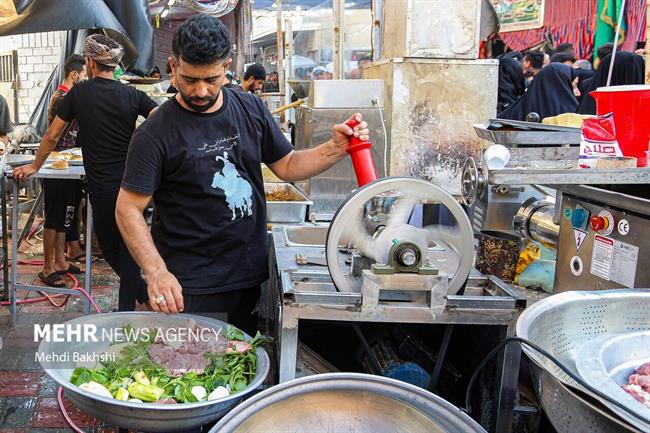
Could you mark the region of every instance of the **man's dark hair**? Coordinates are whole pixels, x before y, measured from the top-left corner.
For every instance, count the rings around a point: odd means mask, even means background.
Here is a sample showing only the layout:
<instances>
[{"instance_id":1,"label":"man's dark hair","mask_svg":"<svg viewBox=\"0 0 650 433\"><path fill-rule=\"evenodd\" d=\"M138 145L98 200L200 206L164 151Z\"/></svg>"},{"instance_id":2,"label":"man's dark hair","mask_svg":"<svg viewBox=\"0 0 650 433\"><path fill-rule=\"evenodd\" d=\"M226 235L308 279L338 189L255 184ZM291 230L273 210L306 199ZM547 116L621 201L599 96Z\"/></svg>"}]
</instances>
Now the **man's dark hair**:
<instances>
[{"instance_id":1,"label":"man's dark hair","mask_svg":"<svg viewBox=\"0 0 650 433\"><path fill-rule=\"evenodd\" d=\"M77 72L81 73L83 70L85 64L85 60L81 55L77 54L73 54L67 58L64 63L64 74L66 78L73 72Z\"/></svg>"},{"instance_id":2,"label":"man's dark hair","mask_svg":"<svg viewBox=\"0 0 650 433\"><path fill-rule=\"evenodd\" d=\"M266 80L266 71L263 65L258 63L254 63L247 68L244 75L244 80L248 80L250 77L254 77L255 80Z\"/></svg>"},{"instance_id":3,"label":"man's dark hair","mask_svg":"<svg viewBox=\"0 0 650 433\"><path fill-rule=\"evenodd\" d=\"M569 61L573 63L575 62L575 58L574 57L571 53L563 52L557 52L550 57L550 62L553 63L563 63Z\"/></svg>"},{"instance_id":4,"label":"man's dark hair","mask_svg":"<svg viewBox=\"0 0 650 433\"><path fill-rule=\"evenodd\" d=\"M544 65L544 63L545 57L543 52L539 51L528 51L525 55L524 59L527 60L531 63L532 67L536 69L542 69Z\"/></svg>"},{"instance_id":5,"label":"man's dark hair","mask_svg":"<svg viewBox=\"0 0 650 433\"><path fill-rule=\"evenodd\" d=\"M509 58L514 59L521 63L522 62L524 58L523 54L519 51L511 51L502 55L502 58Z\"/></svg>"},{"instance_id":6,"label":"man's dark hair","mask_svg":"<svg viewBox=\"0 0 650 433\"><path fill-rule=\"evenodd\" d=\"M614 47L613 43L606 43L599 47L597 51L597 57L602 60L603 59L609 55L613 53Z\"/></svg>"},{"instance_id":7,"label":"man's dark hair","mask_svg":"<svg viewBox=\"0 0 650 433\"><path fill-rule=\"evenodd\" d=\"M218 19L212 16L205 14L200 14L188 19L177 28L174 34L172 44L172 52L174 57L195 65L206 65L221 61L224 62L228 59L231 49L231 44L229 31L223 23Z\"/></svg>"},{"instance_id":8,"label":"man's dark hair","mask_svg":"<svg viewBox=\"0 0 650 433\"><path fill-rule=\"evenodd\" d=\"M556 48L556 53L567 53L571 54L574 52L574 48L572 44L570 43L560 43Z\"/></svg>"}]
</instances>

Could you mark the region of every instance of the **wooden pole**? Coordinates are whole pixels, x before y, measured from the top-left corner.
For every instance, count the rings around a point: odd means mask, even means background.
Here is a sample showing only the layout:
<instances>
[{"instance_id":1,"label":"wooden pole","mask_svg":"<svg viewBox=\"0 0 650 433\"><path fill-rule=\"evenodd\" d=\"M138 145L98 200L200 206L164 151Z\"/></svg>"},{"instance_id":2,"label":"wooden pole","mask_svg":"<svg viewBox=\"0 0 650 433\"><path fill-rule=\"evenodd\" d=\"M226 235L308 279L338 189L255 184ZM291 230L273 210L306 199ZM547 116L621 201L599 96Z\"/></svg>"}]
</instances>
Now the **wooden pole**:
<instances>
[{"instance_id":1,"label":"wooden pole","mask_svg":"<svg viewBox=\"0 0 650 433\"><path fill-rule=\"evenodd\" d=\"M282 0L276 0L276 19L277 23L276 42L277 46L276 59L276 70L278 74L278 79L279 93L284 95L284 85L285 77L283 65L284 53L284 40L283 36L282 15Z\"/></svg>"},{"instance_id":2,"label":"wooden pole","mask_svg":"<svg viewBox=\"0 0 650 433\"><path fill-rule=\"evenodd\" d=\"M284 104L288 104L291 102L288 80L294 79L293 72L294 74L293 59L294 52L293 43L293 35L292 22L291 17L285 20L285 50L286 60L285 65L286 67L284 83L285 85L284 100Z\"/></svg>"},{"instance_id":3,"label":"wooden pole","mask_svg":"<svg viewBox=\"0 0 650 433\"><path fill-rule=\"evenodd\" d=\"M344 54L345 48L344 44L345 26L345 0L333 0L334 22L334 30L333 71L333 79L342 79L344 76L345 65L344 61L345 57Z\"/></svg>"},{"instance_id":4,"label":"wooden pole","mask_svg":"<svg viewBox=\"0 0 650 433\"><path fill-rule=\"evenodd\" d=\"M282 18L282 0L276 0L276 18L277 26L276 41L277 45L276 56L276 70L278 74L278 88L280 96L285 94L285 73L283 65L284 57L284 38ZM283 111L280 115L280 124L285 124L285 114Z\"/></svg>"},{"instance_id":5,"label":"wooden pole","mask_svg":"<svg viewBox=\"0 0 650 433\"><path fill-rule=\"evenodd\" d=\"M372 0L372 10L373 30L371 42L372 42L372 58L373 62L381 59L382 39L383 13L384 4L384 0Z\"/></svg>"}]
</instances>

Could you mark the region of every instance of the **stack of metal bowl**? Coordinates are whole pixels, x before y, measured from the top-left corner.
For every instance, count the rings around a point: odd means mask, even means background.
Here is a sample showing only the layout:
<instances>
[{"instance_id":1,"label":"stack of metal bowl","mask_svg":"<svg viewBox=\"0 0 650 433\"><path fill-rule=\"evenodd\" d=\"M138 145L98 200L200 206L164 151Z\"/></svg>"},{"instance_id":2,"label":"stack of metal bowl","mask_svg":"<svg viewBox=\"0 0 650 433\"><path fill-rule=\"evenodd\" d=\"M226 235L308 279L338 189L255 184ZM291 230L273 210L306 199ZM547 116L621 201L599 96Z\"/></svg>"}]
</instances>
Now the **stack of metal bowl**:
<instances>
[{"instance_id":1,"label":"stack of metal bowl","mask_svg":"<svg viewBox=\"0 0 650 433\"><path fill-rule=\"evenodd\" d=\"M358 432L388 433L393 432L426 433L485 433L484 429L467 415L446 401L427 391L409 384L384 377L355 373L329 373L296 379L270 388L240 404L214 426L210 433L242 433L265 432L301 433Z\"/></svg>"},{"instance_id":2,"label":"stack of metal bowl","mask_svg":"<svg viewBox=\"0 0 650 433\"><path fill-rule=\"evenodd\" d=\"M523 350L531 361L535 387L548 418L559 433L601 433L650 432L650 410L621 389L634 369L650 359L650 291L638 289L579 292L568 292L552 296L533 305L520 316L517 325L517 335L536 344L549 353L582 382L608 396L614 403L593 392L564 373L559 367L536 351L524 345Z\"/></svg>"}]
</instances>

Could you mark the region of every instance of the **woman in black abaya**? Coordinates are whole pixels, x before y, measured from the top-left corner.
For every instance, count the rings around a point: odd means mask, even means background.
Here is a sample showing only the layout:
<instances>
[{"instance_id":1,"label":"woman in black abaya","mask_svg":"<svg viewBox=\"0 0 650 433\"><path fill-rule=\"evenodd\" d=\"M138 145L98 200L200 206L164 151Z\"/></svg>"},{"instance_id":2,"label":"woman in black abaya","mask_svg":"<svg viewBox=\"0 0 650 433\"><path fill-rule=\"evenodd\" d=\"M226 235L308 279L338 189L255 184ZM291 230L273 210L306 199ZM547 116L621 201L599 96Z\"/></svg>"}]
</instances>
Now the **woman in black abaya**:
<instances>
[{"instance_id":1,"label":"woman in black abaya","mask_svg":"<svg viewBox=\"0 0 650 433\"><path fill-rule=\"evenodd\" d=\"M645 64L643 57L629 52L617 52L612 75L611 85L637 85L644 84ZM589 93L607 85L607 79L610 67L612 55L608 55L601 62L596 73L583 97L577 112L580 114L596 114L596 103Z\"/></svg>"},{"instance_id":2,"label":"woman in black abaya","mask_svg":"<svg viewBox=\"0 0 650 433\"><path fill-rule=\"evenodd\" d=\"M524 94L526 89L525 84L525 78L523 73L521 64L514 59L504 57L499 60L498 100L497 112L500 112L519 99Z\"/></svg>"},{"instance_id":3,"label":"woman in black abaya","mask_svg":"<svg viewBox=\"0 0 650 433\"><path fill-rule=\"evenodd\" d=\"M576 77L574 69L564 64L554 63L545 67L540 71L532 82L524 96L498 114L498 118L514 120L525 121L528 115L533 112L538 114L541 120L547 117L551 117L565 113L574 113L579 105L573 91L573 81Z\"/></svg>"}]
</instances>

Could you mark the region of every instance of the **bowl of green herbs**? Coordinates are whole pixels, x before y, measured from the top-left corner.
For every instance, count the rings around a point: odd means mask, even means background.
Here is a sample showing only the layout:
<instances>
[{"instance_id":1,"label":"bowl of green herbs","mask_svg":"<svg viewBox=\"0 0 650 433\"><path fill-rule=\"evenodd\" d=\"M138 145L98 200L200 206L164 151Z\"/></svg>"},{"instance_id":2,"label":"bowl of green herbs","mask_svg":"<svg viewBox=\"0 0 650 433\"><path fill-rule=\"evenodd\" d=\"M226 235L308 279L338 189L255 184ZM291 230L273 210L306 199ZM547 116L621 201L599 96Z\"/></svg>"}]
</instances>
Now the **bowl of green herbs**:
<instances>
[{"instance_id":1,"label":"bowl of green herbs","mask_svg":"<svg viewBox=\"0 0 650 433\"><path fill-rule=\"evenodd\" d=\"M47 328L43 326L35 329L35 335L40 341L37 357L47 374L63 387L65 395L84 412L118 427L150 432L170 432L190 429L218 420L262 384L268 373L270 365L268 356L261 346L264 340L259 334L253 337L226 323L212 318L187 314L171 315L149 312L118 312L79 317L59 326Z\"/></svg>"}]
</instances>

